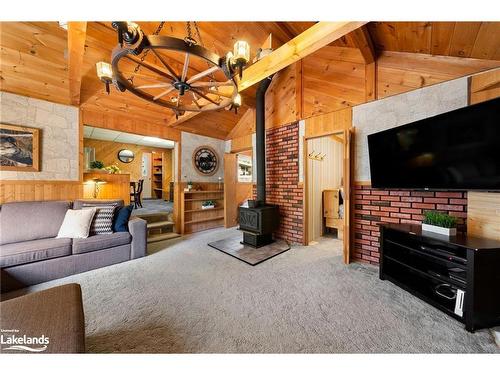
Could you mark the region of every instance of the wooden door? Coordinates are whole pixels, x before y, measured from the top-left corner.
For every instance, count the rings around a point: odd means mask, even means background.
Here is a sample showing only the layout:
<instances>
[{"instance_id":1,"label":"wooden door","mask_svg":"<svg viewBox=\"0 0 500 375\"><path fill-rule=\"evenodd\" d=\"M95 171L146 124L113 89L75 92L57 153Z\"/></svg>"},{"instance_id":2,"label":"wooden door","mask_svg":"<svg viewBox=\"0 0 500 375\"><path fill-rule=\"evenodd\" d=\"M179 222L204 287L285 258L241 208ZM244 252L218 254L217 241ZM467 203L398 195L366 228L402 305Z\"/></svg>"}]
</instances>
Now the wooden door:
<instances>
[{"instance_id":1,"label":"wooden door","mask_svg":"<svg viewBox=\"0 0 500 375\"><path fill-rule=\"evenodd\" d=\"M225 224L224 222L226 228L231 227L237 225L237 213L238 208L235 202L236 198L236 175L237 165L236 167L237 154L233 154L226 153L224 156L224 211Z\"/></svg>"},{"instance_id":2,"label":"wooden door","mask_svg":"<svg viewBox=\"0 0 500 375\"><path fill-rule=\"evenodd\" d=\"M352 167L351 162L354 160L352 156L353 148L353 138L354 136L353 129L348 129L343 132L344 143L343 154L344 164L343 162L344 174L343 188L344 190L344 230L343 253L343 259L345 264L350 263L350 250L353 240L350 229L351 227L351 221L352 203L351 194L352 172Z\"/></svg>"}]
</instances>

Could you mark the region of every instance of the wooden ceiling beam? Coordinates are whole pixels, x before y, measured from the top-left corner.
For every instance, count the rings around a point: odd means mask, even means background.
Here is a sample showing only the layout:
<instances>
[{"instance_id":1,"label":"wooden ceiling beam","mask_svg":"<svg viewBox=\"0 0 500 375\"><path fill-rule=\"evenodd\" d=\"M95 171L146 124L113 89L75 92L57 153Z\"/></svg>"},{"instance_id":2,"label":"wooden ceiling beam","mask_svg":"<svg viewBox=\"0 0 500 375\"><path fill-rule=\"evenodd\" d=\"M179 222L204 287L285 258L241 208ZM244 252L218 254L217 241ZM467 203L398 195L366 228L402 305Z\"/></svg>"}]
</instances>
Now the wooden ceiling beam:
<instances>
[{"instance_id":1,"label":"wooden ceiling beam","mask_svg":"<svg viewBox=\"0 0 500 375\"><path fill-rule=\"evenodd\" d=\"M242 91L299 60L303 58L343 36L353 31L367 23L368 22L319 22L260 60L243 71L243 76L238 85L240 91Z\"/></svg>"},{"instance_id":2,"label":"wooden ceiling beam","mask_svg":"<svg viewBox=\"0 0 500 375\"><path fill-rule=\"evenodd\" d=\"M202 112L187 112L183 115L178 117L178 119L177 120L174 115L173 119L166 125L169 127L170 127L174 128L200 114Z\"/></svg>"},{"instance_id":3,"label":"wooden ceiling beam","mask_svg":"<svg viewBox=\"0 0 500 375\"><path fill-rule=\"evenodd\" d=\"M243 115L240 119L228 134L225 139L227 140L251 134L255 132L255 109L249 108Z\"/></svg>"},{"instance_id":4,"label":"wooden ceiling beam","mask_svg":"<svg viewBox=\"0 0 500 375\"><path fill-rule=\"evenodd\" d=\"M80 104L80 93L81 89L83 60L85 51L86 32L87 28L87 22L68 22L68 56L69 86L70 104L77 106Z\"/></svg>"},{"instance_id":5,"label":"wooden ceiling beam","mask_svg":"<svg viewBox=\"0 0 500 375\"><path fill-rule=\"evenodd\" d=\"M356 46L360 51L366 64L370 64L374 62L376 57L375 51L371 37L366 26L361 26L353 31L349 34L353 41Z\"/></svg>"}]
</instances>

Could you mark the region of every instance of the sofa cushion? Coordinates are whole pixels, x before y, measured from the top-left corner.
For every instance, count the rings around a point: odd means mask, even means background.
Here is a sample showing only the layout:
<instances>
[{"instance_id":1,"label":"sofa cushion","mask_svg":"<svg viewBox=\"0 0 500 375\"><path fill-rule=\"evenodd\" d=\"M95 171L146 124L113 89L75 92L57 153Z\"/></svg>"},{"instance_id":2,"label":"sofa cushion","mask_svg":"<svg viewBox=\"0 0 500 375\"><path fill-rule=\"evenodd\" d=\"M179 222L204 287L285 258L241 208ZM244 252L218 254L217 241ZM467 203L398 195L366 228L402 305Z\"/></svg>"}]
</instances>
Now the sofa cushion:
<instances>
[{"instance_id":1,"label":"sofa cushion","mask_svg":"<svg viewBox=\"0 0 500 375\"><path fill-rule=\"evenodd\" d=\"M128 244L131 242L131 235L127 232L117 232L117 233L97 235L88 237L89 238L75 239L73 241L73 249L72 247L73 254L78 254L100 250L118 246Z\"/></svg>"},{"instance_id":2,"label":"sofa cushion","mask_svg":"<svg viewBox=\"0 0 500 375\"><path fill-rule=\"evenodd\" d=\"M95 217L96 209L94 208L87 208L89 209L73 210L71 209L67 211L63 222L60 228L58 233L57 238L86 238L89 236L92 222L94 215Z\"/></svg>"},{"instance_id":3,"label":"sofa cushion","mask_svg":"<svg viewBox=\"0 0 500 375\"><path fill-rule=\"evenodd\" d=\"M0 247L0 267L7 267L34 262L53 258L71 255L71 239L67 238L49 238L6 244Z\"/></svg>"},{"instance_id":4,"label":"sofa cushion","mask_svg":"<svg viewBox=\"0 0 500 375\"><path fill-rule=\"evenodd\" d=\"M43 337L48 338L48 343L26 345L38 349L43 349L42 353L83 353L85 349L85 325L81 289L78 284L68 284L26 295L1 302L0 307L2 314L2 329L17 329L15 337L21 337L25 335L29 337ZM26 351L8 350L9 344L3 344L0 349L1 353L31 353ZM12 333L3 333L5 341Z\"/></svg>"},{"instance_id":5,"label":"sofa cushion","mask_svg":"<svg viewBox=\"0 0 500 375\"><path fill-rule=\"evenodd\" d=\"M67 211L71 205L69 201L38 201L34 202L12 202L3 204L1 208L0 221L1 232L0 233L0 245L24 241L36 240L46 238L56 237Z\"/></svg>"},{"instance_id":6,"label":"sofa cushion","mask_svg":"<svg viewBox=\"0 0 500 375\"><path fill-rule=\"evenodd\" d=\"M115 203L117 207L123 207L125 201L121 200L97 199L89 199L87 200L75 200L73 204L73 209L80 209L82 208L84 204L94 206L109 205Z\"/></svg>"},{"instance_id":7,"label":"sofa cushion","mask_svg":"<svg viewBox=\"0 0 500 375\"><path fill-rule=\"evenodd\" d=\"M128 232L128 222L133 209L133 205L128 205L130 206L125 206L119 209L115 212L115 216L113 224L113 231L116 232Z\"/></svg>"},{"instance_id":8,"label":"sofa cushion","mask_svg":"<svg viewBox=\"0 0 500 375\"><path fill-rule=\"evenodd\" d=\"M92 221L91 226L90 235L107 234L113 233L112 226L116 208L117 210L118 204L115 202L111 203L103 204L93 204L83 203L82 209L90 207L94 207L96 209L96 213Z\"/></svg>"}]
</instances>

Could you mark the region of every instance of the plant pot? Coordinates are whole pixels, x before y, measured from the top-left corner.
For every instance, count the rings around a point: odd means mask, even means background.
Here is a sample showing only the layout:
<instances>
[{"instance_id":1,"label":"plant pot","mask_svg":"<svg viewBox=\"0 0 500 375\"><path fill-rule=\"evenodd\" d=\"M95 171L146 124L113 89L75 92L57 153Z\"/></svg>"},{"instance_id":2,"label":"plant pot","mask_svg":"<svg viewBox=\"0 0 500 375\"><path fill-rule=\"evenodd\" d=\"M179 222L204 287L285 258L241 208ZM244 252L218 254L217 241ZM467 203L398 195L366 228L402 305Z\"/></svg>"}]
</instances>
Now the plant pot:
<instances>
[{"instance_id":1,"label":"plant pot","mask_svg":"<svg viewBox=\"0 0 500 375\"><path fill-rule=\"evenodd\" d=\"M450 237L452 236L456 236L457 231L456 228L446 228L433 225L426 224L422 224L422 231L437 233L443 235Z\"/></svg>"},{"instance_id":2,"label":"plant pot","mask_svg":"<svg viewBox=\"0 0 500 375\"><path fill-rule=\"evenodd\" d=\"M211 206L201 206L202 209L212 209L216 207L213 205L209 205Z\"/></svg>"}]
</instances>

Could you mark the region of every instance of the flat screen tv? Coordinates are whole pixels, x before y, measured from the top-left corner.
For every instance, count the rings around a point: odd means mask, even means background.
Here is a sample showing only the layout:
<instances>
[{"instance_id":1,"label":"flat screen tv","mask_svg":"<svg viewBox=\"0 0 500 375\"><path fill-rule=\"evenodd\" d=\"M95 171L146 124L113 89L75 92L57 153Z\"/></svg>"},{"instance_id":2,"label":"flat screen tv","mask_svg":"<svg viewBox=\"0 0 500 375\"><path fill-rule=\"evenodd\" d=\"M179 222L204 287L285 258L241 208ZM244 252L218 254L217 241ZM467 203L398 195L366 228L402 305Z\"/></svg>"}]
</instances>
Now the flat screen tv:
<instances>
[{"instance_id":1,"label":"flat screen tv","mask_svg":"<svg viewBox=\"0 0 500 375\"><path fill-rule=\"evenodd\" d=\"M379 188L401 188L447 190L500 190L500 98L449 112L401 126L376 133L368 136L369 155L372 187Z\"/></svg>"}]
</instances>

